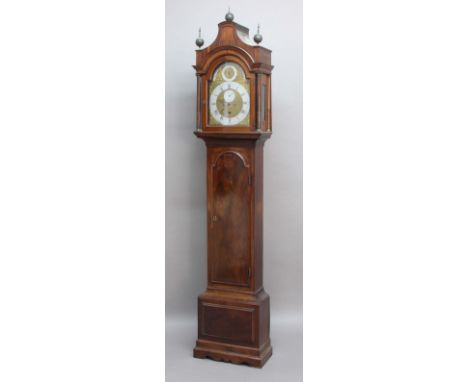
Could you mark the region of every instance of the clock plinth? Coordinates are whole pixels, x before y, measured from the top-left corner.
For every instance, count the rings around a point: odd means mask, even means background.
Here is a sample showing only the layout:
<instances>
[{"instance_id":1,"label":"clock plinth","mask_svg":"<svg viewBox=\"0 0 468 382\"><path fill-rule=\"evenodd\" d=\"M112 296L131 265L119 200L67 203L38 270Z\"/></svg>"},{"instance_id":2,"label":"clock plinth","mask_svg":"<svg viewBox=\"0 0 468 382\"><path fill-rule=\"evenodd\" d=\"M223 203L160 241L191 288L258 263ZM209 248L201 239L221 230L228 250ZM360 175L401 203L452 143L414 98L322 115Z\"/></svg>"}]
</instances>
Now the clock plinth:
<instances>
[{"instance_id":1,"label":"clock plinth","mask_svg":"<svg viewBox=\"0 0 468 382\"><path fill-rule=\"evenodd\" d=\"M210 358L215 360L248 365L261 368L272 354L272 349L269 336L269 295L263 290L253 295L209 290L198 297L198 338L194 352L194 358Z\"/></svg>"},{"instance_id":2,"label":"clock plinth","mask_svg":"<svg viewBox=\"0 0 468 382\"><path fill-rule=\"evenodd\" d=\"M195 357L262 367L272 354L270 339L270 299L263 287L263 150L265 141L271 136L271 111L270 76L272 68L270 61L271 51L262 47L249 45L248 29L230 21L219 23L219 32L215 42L206 48L197 51L197 62L195 66L197 73L197 126L194 134L205 142L207 150L207 214L208 270L207 290L198 297L198 337L193 353Z\"/></svg>"}]
</instances>

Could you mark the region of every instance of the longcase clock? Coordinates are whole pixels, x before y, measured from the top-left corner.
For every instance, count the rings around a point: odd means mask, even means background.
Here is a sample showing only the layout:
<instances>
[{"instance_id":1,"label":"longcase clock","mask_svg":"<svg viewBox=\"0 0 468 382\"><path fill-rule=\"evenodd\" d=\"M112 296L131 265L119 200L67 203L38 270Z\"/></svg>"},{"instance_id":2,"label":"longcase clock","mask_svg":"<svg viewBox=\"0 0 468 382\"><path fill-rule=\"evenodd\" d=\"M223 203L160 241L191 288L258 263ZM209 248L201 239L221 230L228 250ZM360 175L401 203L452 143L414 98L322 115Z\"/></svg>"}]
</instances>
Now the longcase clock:
<instances>
[{"instance_id":1,"label":"longcase clock","mask_svg":"<svg viewBox=\"0 0 468 382\"><path fill-rule=\"evenodd\" d=\"M206 143L207 151L206 173L207 177L208 286L205 292L198 297L198 337L194 351L194 357L212 359L261 367L272 354L270 339L270 312L269 297L263 287L263 149L265 141L271 136L271 51L255 43L261 43L262 38L259 32L254 36L254 42L249 39L249 30L233 21L234 16L229 12L226 16L226 21L220 23L217 37L210 46L196 51L197 98L197 124L195 135ZM200 36L196 42L199 47L204 44Z\"/></svg>"}]
</instances>

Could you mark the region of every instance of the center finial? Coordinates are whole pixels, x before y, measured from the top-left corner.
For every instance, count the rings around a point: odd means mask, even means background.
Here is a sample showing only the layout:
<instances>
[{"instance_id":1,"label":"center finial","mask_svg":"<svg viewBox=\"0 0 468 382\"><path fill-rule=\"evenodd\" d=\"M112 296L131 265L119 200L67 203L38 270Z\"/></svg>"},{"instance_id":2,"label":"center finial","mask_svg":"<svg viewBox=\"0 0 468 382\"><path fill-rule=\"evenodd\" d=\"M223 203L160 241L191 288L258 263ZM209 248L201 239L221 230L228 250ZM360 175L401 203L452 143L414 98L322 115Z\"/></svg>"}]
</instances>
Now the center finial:
<instances>
[{"instance_id":1,"label":"center finial","mask_svg":"<svg viewBox=\"0 0 468 382\"><path fill-rule=\"evenodd\" d=\"M226 13L225 17L226 21L228 21L232 22L234 19L234 14L230 12L230 7L228 7L228 13Z\"/></svg>"}]
</instances>

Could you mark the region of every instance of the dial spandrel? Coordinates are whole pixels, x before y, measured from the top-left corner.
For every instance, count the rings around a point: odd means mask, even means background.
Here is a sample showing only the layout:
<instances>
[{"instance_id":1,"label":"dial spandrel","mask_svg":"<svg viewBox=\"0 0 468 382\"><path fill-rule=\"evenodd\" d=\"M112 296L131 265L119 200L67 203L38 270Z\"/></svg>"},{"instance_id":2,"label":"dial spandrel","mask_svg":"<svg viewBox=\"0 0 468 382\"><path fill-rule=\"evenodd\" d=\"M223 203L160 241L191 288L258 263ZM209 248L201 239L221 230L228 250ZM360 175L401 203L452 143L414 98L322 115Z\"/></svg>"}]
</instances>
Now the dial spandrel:
<instances>
[{"instance_id":1,"label":"dial spandrel","mask_svg":"<svg viewBox=\"0 0 468 382\"><path fill-rule=\"evenodd\" d=\"M218 67L215 72L212 79L209 83L209 125L216 125L220 124L226 126L248 126L250 121L250 92L249 81L245 76L243 69L237 63L231 62L225 62Z\"/></svg>"}]
</instances>

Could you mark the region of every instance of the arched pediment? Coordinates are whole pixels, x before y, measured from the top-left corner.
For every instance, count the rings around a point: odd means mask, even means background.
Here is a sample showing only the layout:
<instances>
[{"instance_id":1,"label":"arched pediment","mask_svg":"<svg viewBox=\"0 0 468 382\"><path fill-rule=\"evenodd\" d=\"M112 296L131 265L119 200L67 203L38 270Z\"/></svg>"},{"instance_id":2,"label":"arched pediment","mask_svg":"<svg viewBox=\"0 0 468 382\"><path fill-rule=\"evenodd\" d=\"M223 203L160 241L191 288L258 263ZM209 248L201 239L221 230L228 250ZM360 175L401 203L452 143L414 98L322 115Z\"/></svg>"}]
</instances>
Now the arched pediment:
<instances>
[{"instance_id":1,"label":"arched pediment","mask_svg":"<svg viewBox=\"0 0 468 382\"><path fill-rule=\"evenodd\" d=\"M218 34L214 41L204 49L200 49L196 51L196 64L194 67L199 75L205 75L212 62L220 56L230 53L243 61L250 71L254 71L271 72L271 51L261 46L255 44L250 40L249 33L249 29L241 25L231 21L225 21L218 24Z\"/></svg>"}]
</instances>

